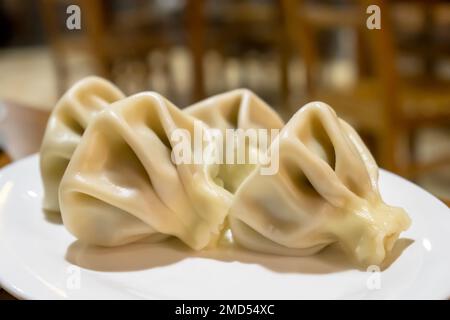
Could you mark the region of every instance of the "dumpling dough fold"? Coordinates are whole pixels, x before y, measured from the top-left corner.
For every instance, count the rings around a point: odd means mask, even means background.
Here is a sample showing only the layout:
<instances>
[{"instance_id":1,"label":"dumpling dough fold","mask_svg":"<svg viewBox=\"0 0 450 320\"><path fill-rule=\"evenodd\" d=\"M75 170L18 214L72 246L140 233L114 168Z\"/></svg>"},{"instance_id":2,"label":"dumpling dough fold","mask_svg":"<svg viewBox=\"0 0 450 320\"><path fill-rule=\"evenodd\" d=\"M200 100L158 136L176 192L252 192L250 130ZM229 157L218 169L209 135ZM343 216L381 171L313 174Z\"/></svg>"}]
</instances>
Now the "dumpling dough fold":
<instances>
[{"instance_id":1,"label":"dumpling dough fold","mask_svg":"<svg viewBox=\"0 0 450 320\"><path fill-rule=\"evenodd\" d=\"M51 211L59 211L58 191L60 182L71 157L82 136L85 129L90 121L97 113L105 108L111 103L124 98L124 94L110 82L97 77L88 77L76 83L68 90L58 102L51 114L49 118L40 151L40 168L44 189L44 193L43 208Z\"/></svg>"},{"instance_id":2,"label":"dumpling dough fold","mask_svg":"<svg viewBox=\"0 0 450 320\"><path fill-rule=\"evenodd\" d=\"M276 135L271 132L272 129L281 130L285 123L273 109L254 93L250 90L241 88L213 96L188 107L183 111L202 121L211 128L220 130L223 137L226 138L226 130L234 130L235 139L235 154L239 142L236 137L238 130L265 130L269 145ZM232 193L234 193L243 180L255 169L256 164L248 162L240 165L236 162L229 164L223 163L219 168L217 179L221 181L225 189ZM259 153L265 153L267 148L257 141L254 145L246 141L245 149L247 160L252 152L257 157ZM232 142L224 138L224 147ZM222 151L225 156L226 151L225 149Z\"/></svg>"},{"instance_id":3,"label":"dumpling dough fold","mask_svg":"<svg viewBox=\"0 0 450 320\"><path fill-rule=\"evenodd\" d=\"M227 129L281 129L284 123L276 112L252 91L247 89L236 89L231 91L213 96L188 107L183 111L206 123L209 127L219 129L223 131Z\"/></svg>"},{"instance_id":4,"label":"dumpling dough fold","mask_svg":"<svg viewBox=\"0 0 450 320\"><path fill-rule=\"evenodd\" d=\"M306 105L293 116L280 133L268 151L272 157L279 156L279 171L274 175L262 175L256 170L241 184L236 193L229 215L230 226L235 240L243 246L257 251L285 255L308 255L313 254L330 244L337 242L362 265L379 265L392 248L400 233L409 227L411 221L403 209L386 205L382 200L378 190L378 168L372 156L354 129L336 116L335 112L325 103L314 102Z\"/></svg>"}]
</instances>

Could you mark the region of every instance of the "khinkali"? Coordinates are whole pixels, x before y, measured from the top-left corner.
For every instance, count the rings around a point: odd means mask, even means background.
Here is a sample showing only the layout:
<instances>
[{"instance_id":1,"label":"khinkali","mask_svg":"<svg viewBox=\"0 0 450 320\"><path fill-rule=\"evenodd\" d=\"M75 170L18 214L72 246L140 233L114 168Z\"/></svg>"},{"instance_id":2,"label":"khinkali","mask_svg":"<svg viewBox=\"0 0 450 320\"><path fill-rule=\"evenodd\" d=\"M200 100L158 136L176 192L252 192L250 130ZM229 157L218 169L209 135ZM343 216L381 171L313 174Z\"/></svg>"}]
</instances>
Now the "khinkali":
<instances>
[{"instance_id":1,"label":"khinkali","mask_svg":"<svg viewBox=\"0 0 450 320\"><path fill-rule=\"evenodd\" d=\"M227 136L226 131L230 130L234 138L234 147L233 152L235 156L233 163L222 163L219 168L217 179L220 180L225 188L232 193L236 191L241 182L246 178L255 167L257 163L251 163L249 160L251 154L257 159L261 160L260 152L265 154L266 150L284 124L276 112L253 92L247 89L237 89L225 93L216 95L195 104L183 110L207 124L211 128L220 130L223 138L223 144L224 148L222 151L224 161L225 159L225 147L230 146L232 142ZM240 133L244 133L248 130L255 130L252 132L257 134L258 130L262 130L268 144L263 143L257 139L252 141L247 140L243 141L238 139ZM243 147L246 153L245 157L246 159L245 163L239 164L237 158L239 143L246 143ZM242 130L239 134L238 130Z\"/></svg>"},{"instance_id":2,"label":"khinkali","mask_svg":"<svg viewBox=\"0 0 450 320\"><path fill-rule=\"evenodd\" d=\"M308 255L313 254L330 244L337 242L362 265L380 265L398 238L400 233L409 227L410 219L403 209L389 206L382 201L377 187L378 175L378 168L372 156L358 135L352 127L337 117L335 113L328 105L318 102L312 102L300 109L289 121L274 141L268 152L271 157L279 157L279 171L274 175L262 175L256 170L241 184L236 193L229 215L230 225L234 239L243 246L256 251L285 255Z\"/></svg>"},{"instance_id":3,"label":"khinkali","mask_svg":"<svg viewBox=\"0 0 450 320\"><path fill-rule=\"evenodd\" d=\"M190 106L183 111L205 122L209 127L218 129L224 131L227 129L281 129L284 123L275 111L254 93L247 89L237 89L231 91L213 96Z\"/></svg>"},{"instance_id":4,"label":"khinkali","mask_svg":"<svg viewBox=\"0 0 450 320\"><path fill-rule=\"evenodd\" d=\"M176 236L192 248L198 250L206 247L218 238L231 203L232 195L215 181L218 169L217 165L208 161L197 163L178 163L172 160L172 152L182 136L189 142L196 129L208 137L208 128L205 124L177 108L159 94L147 92L139 94L120 100L101 112L92 120L72 157L61 183L59 196L63 222L69 231L82 241L91 244L107 246L115 246L139 240L158 240L167 235ZM189 148L194 155L194 143L189 143Z\"/></svg>"},{"instance_id":5,"label":"khinkali","mask_svg":"<svg viewBox=\"0 0 450 320\"><path fill-rule=\"evenodd\" d=\"M100 78L94 77L88 77L74 84L63 96L57 103L50 116L44 136L40 151L40 168L44 189L44 193L43 208L51 211L59 211L58 192L60 182L71 157L82 136L85 129L92 117L111 103L123 98L123 93L111 83Z\"/></svg>"}]
</instances>

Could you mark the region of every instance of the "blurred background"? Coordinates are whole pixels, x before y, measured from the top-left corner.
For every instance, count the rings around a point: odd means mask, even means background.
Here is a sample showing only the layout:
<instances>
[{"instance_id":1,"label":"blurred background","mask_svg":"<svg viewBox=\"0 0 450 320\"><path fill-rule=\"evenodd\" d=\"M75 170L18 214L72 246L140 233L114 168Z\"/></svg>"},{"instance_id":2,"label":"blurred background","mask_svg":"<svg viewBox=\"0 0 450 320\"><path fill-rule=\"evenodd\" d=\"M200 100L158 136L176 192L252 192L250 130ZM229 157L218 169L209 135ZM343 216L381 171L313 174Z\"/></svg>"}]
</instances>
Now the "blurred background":
<instances>
[{"instance_id":1,"label":"blurred background","mask_svg":"<svg viewBox=\"0 0 450 320\"><path fill-rule=\"evenodd\" d=\"M359 131L381 166L413 180L448 203L450 189L450 2L426 0L421 1L339 0L308 1L304 0L131 0L126 1L112 0L0 0L0 166L38 151L48 115L63 92L77 80L87 75L96 74L110 79L128 94L144 90L155 90L166 96L178 106L184 107L205 97L239 87L246 87L256 92L286 119L307 102L314 100L326 101ZM367 7L374 4L381 8L381 30L368 30L366 23L368 18ZM81 29L69 30L66 24L68 6L74 4L81 8Z\"/></svg>"}]
</instances>

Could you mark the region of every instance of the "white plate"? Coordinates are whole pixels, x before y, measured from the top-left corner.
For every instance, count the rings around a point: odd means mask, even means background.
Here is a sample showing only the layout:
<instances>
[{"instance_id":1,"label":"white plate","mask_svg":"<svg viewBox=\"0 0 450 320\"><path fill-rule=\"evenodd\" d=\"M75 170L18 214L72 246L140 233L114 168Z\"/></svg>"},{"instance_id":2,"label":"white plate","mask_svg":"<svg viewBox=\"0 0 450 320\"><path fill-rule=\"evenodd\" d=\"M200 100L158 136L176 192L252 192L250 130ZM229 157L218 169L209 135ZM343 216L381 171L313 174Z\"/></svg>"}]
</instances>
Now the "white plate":
<instances>
[{"instance_id":1,"label":"white plate","mask_svg":"<svg viewBox=\"0 0 450 320\"><path fill-rule=\"evenodd\" d=\"M17 297L29 299L55 299L64 298L75 299L116 298L231 299L307 299L316 298L333 299L422 298L445 299L450 297L450 210L441 202L412 183L385 171L381 171L380 186L383 197L390 204L404 207L411 216L413 224L397 243L395 254L390 265L380 272L369 272L353 269L336 249L331 248L316 256L304 258L272 256L254 253L241 249L225 249L194 253L175 240L156 244L137 244L114 248L90 248L82 246L60 223L57 217L47 216L41 210L42 189L38 166L38 156L34 155L11 165L0 171L0 285Z\"/></svg>"}]
</instances>

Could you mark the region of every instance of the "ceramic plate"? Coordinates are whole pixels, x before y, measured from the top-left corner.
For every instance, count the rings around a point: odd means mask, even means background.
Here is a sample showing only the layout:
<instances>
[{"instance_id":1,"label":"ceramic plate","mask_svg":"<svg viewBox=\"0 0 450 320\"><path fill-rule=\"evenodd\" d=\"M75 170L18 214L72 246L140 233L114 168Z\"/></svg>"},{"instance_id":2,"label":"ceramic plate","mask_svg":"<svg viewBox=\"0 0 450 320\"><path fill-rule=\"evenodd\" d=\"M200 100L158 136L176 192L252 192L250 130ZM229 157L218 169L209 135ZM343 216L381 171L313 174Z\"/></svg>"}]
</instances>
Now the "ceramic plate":
<instances>
[{"instance_id":1,"label":"ceramic plate","mask_svg":"<svg viewBox=\"0 0 450 320\"><path fill-rule=\"evenodd\" d=\"M158 244L135 244L114 248L86 247L66 231L57 215L46 214L41 210L42 189L38 166L38 156L34 155L11 165L0 171L0 285L16 297L27 299L206 299L392 299L413 298L448 299L450 294L450 210L441 202L417 186L391 173L381 170L380 177L381 194L387 203L405 208L413 221L411 228L401 236L385 266L381 269L359 270L347 262L337 249L330 248L315 256L305 258L273 256L249 252L244 249L226 248L195 253L176 240L172 240Z\"/></svg>"}]
</instances>

